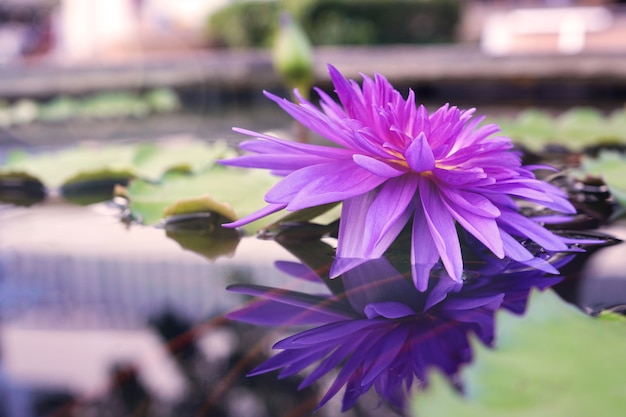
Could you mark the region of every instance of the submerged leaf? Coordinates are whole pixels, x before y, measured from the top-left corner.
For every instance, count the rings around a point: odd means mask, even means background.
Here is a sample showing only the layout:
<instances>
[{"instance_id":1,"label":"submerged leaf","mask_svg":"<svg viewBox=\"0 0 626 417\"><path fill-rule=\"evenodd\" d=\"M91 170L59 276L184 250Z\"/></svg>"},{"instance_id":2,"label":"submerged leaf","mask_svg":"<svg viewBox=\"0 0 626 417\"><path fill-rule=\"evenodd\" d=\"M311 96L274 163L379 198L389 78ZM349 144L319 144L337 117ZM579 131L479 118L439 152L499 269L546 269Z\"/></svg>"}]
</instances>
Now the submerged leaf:
<instances>
[{"instance_id":1,"label":"submerged leaf","mask_svg":"<svg viewBox=\"0 0 626 417\"><path fill-rule=\"evenodd\" d=\"M511 416L516 417L529 416L564 417L596 415L601 416L620 416L626 408L626 364L622 358L626 349L626 322L594 319L567 305L552 292L533 294L527 315L522 318L499 312L497 324L497 348L492 351L475 342L476 361L462 373L466 396L459 396L440 376L435 375L428 391L415 395L412 415L431 417L461 415L469 417Z\"/></svg>"}]
</instances>

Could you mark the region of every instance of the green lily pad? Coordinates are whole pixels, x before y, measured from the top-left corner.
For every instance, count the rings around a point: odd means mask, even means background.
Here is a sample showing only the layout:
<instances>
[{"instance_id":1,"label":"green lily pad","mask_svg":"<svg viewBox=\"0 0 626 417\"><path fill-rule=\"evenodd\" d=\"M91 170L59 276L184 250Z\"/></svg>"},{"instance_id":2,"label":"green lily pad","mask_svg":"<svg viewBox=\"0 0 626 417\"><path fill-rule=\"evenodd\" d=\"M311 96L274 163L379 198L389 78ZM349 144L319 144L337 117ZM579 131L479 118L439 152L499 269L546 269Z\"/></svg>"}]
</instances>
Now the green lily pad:
<instances>
[{"instance_id":1,"label":"green lily pad","mask_svg":"<svg viewBox=\"0 0 626 417\"><path fill-rule=\"evenodd\" d=\"M516 142L524 144L529 149L535 151L539 151L545 147L546 143L555 138L556 134L556 129L553 118L546 112L534 109L529 109L520 113L516 119L512 120L504 120L500 122L500 126L504 133Z\"/></svg>"},{"instance_id":2,"label":"green lily pad","mask_svg":"<svg viewBox=\"0 0 626 417\"><path fill-rule=\"evenodd\" d=\"M579 175L584 175L598 177L602 179L606 184L618 203L623 207L626 207L626 156L619 152L606 150L600 152L596 158L588 157L584 157L581 162L581 167Z\"/></svg>"},{"instance_id":3,"label":"green lily pad","mask_svg":"<svg viewBox=\"0 0 626 417\"><path fill-rule=\"evenodd\" d=\"M41 106L39 114L39 120L46 122L57 122L69 120L79 114L81 107L81 102L76 99L64 96L60 96Z\"/></svg>"},{"instance_id":4,"label":"green lily pad","mask_svg":"<svg viewBox=\"0 0 626 417\"><path fill-rule=\"evenodd\" d=\"M137 95L129 92L120 92L97 93L82 100L82 105L79 113L81 117L93 119L103 119L127 117L144 117L150 112L150 108L147 102Z\"/></svg>"},{"instance_id":5,"label":"green lily pad","mask_svg":"<svg viewBox=\"0 0 626 417\"><path fill-rule=\"evenodd\" d=\"M144 96L144 98L152 111L158 113L172 112L179 109L181 107L181 103L179 97L172 89L166 88L157 88L147 92Z\"/></svg>"},{"instance_id":6,"label":"green lily pad","mask_svg":"<svg viewBox=\"0 0 626 417\"><path fill-rule=\"evenodd\" d=\"M133 170L133 161L136 151L135 147L128 145L98 145L87 144L59 151L30 155L20 152L11 153L6 164L0 168L0 173L23 172L40 179L48 189L58 189L65 183L81 174L94 174L101 171L107 171L119 177L118 173L126 173Z\"/></svg>"},{"instance_id":7,"label":"green lily pad","mask_svg":"<svg viewBox=\"0 0 626 417\"><path fill-rule=\"evenodd\" d=\"M133 162L136 177L152 181L158 181L165 172L173 170L191 173L197 173L214 166L217 160L229 158L235 156L236 152L223 141L219 141L210 144L199 140L180 138L172 138L172 140L164 141L158 144L152 143L139 144Z\"/></svg>"},{"instance_id":8,"label":"green lily pad","mask_svg":"<svg viewBox=\"0 0 626 417\"><path fill-rule=\"evenodd\" d=\"M549 145L561 145L573 151L580 151L589 146L593 146L604 143L615 143L622 144L626 143L626 110L620 109L615 111L608 117L595 108L585 107L575 107L557 116L553 116L543 110L529 109L522 112L515 118L496 120L505 135L509 136L516 142L535 152L539 152Z\"/></svg>"},{"instance_id":9,"label":"green lily pad","mask_svg":"<svg viewBox=\"0 0 626 417\"><path fill-rule=\"evenodd\" d=\"M497 315L497 348L491 351L477 342L473 344L475 349L475 362L464 370L462 377L465 384L465 394L461 397L440 374L434 374L430 388L425 392L414 395L413 415L433 417L441 416L494 417L531 417L620 416L626 409L626 363L623 356L626 351L626 322L594 319L566 304L551 291L532 294L528 314L522 318L503 312Z\"/></svg>"},{"instance_id":10,"label":"green lily pad","mask_svg":"<svg viewBox=\"0 0 626 417\"><path fill-rule=\"evenodd\" d=\"M2 202L20 206L30 206L40 202L45 199L46 193L44 185L36 178L28 174L19 172L9 173L0 173L0 201Z\"/></svg>"},{"instance_id":11,"label":"green lily pad","mask_svg":"<svg viewBox=\"0 0 626 417\"><path fill-rule=\"evenodd\" d=\"M228 221L234 221L237 217L230 205L226 203L221 203L213 199L212 197L206 195L202 197L186 199L180 200L167 207L163 210L163 217L167 219L173 216L177 216L196 213L214 213L221 216Z\"/></svg>"},{"instance_id":12,"label":"green lily pad","mask_svg":"<svg viewBox=\"0 0 626 417\"><path fill-rule=\"evenodd\" d=\"M131 182L124 192L129 201L132 215L148 224L155 224L166 215L173 213L173 206L178 205L199 207L198 200L208 196L213 201L229 204L233 208L237 218L250 214L266 205L263 199L265 192L277 182L277 178L265 172L254 171L229 167L216 166L196 175L191 175L181 172L173 171L166 174L158 184L138 179ZM256 230L262 225L267 224L279 217L277 214L263 219L248 226L247 230ZM177 210L179 214L183 211Z\"/></svg>"},{"instance_id":13,"label":"green lily pad","mask_svg":"<svg viewBox=\"0 0 626 417\"><path fill-rule=\"evenodd\" d=\"M236 152L221 141L210 144L202 141L182 138L173 138L157 143L148 143L113 145L109 144L86 144L62 150L31 155L19 150L10 154L8 160L0 169L0 176L8 177L26 175L39 180L49 190L57 191L67 199L80 201L83 197L79 194L99 195L100 200L112 197L112 186L117 183L126 184L129 179L139 177L151 182L157 182L166 172L174 170L195 173L203 171L215 165L217 160L233 156Z\"/></svg>"}]
</instances>

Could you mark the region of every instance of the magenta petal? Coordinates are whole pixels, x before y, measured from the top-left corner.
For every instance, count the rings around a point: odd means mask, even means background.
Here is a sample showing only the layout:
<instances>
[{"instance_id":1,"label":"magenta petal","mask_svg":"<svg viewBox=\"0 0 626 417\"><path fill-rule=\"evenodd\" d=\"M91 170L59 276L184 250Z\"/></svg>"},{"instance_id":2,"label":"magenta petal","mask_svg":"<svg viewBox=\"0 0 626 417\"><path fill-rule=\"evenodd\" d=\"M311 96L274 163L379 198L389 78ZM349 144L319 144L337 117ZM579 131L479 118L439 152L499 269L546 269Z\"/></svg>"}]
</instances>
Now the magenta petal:
<instances>
[{"instance_id":1,"label":"magenta petal","mask_svg":"<svg viewBox=\"0 0 626 417\"><path fill-rule=\"evenodd\" d=\"M411 143L407 149L404 155L409 166L413 171L418 173L432 170L435 166L435 159L431 148L424 133L420 133Z\"/></svg>"},{"instance_id":2,"label":"magenta petal","mask_svg":"<svg viewBox=\"0 0 626 417\"><path fill-rule=\"evenodd\" d=\"M506 255L512 259L520 262L524 262L533 259L533 255L508 233L502 230L500 230L501 235L503 242Z\"/></svg>"},{"instance_id":3,"label":"magenta petal","mask_svg":"<svg viewBox=\"0 0 626 417\"><path fill-rule=\"evenodd\" d=\"M340 220L336 258L341 259L358 258L365 259L365 249L362 235L365 225L365 220L369 209L376 195L373 191L349 199L343 202ZM334 273L330 275L334 277L338 275Z\"/></svg>"},{"instance_id":4,"label":"magenta petal","mask_svg":"<svg viewBox=\"0 0 626 417\"><path fill-rule=\"evenodd\" d=\"M384 177L390 178L399 176L404 174L406 172L404 170L395 167L390 164L371 157L359 154L353 155L353 159L355 163L373 174Z\"/></svg>"},{"instance_id":5,"label":"magenta petal","mask_svg":"<svg viewBox=\"0 0 626 417\"><path fill-rule=\"evenodd\" d=\"M286 207L286 204L270 204L264 208L250 215L233 222L227 223L222 224L223 227L230 228L234 228L242 226L253 222L259 219L274 213L283 209Z\"/></svg>"},{"instance_id":6,"label":"magenta petal","mask_svg":"<svg viewBox=\"0 0 626 417\"><path fill-rule=\"evenodd\" d=\"M443 202L447 209L461 226L473 235L498 257L503 259L504 255L504 250L502 240L500 236L498 225L495 217L484 217L467 210L463 207L452 203L444 197ZM453 194L453 192L443 194L446 198L448 194Z\"/></svg>"},{"instance_id":7,"label":"magenta petal","mask_svg":"<svg viewBox=\"0 0 626 417\"><path fill-rule=\"evenodd\" d=\"M420 291L424 291L427 289L430 271L440 257L431 235L422 204L416 204L415 209L412 232L412 244L411 253L412 273L415 286Z\"/></svg>"},{"instance_id":8,"label":"magenta petal","mask_svg":"<svg viewBox=\"0 0 626 417\"><path fill-rule=\"evenodd\" d=\"M439 194L434 185L430 181L422 180L420 184L419 190L425 217L435 246L447 271L454 280L461 281L463 265L459 241L453 217L448 211L443 203ZM414 242L416 238L414 235Z\"/></svg>"},{"instance_id":9,"label":"magenta petal","mask_svg":"<svg viewBox=\"0 0 626 417\"><path fill-rule=\"evenodd\" d=\"M380 191L368 209L363 236L366 257L380 257L401 231L408 221L412 213L418 182L417 177L408 175L387 181L382 187Z\"/></svg>"},{"instance_id":10,"label":"magenta petal","mask_svg":"<svg viewBox=\"0 0 626 417\"><path fill-rule=\"evenodd\" d=\"M266 201L273 203L288 203L287 209L292 211L347 199L366 193L385 181L385 177L379 177L356 165L352 160L347 161L340 161L306 167L291 173L269 190L266 196Z\"/></svg>"},{"instance_id":11,"label":"magenta petal","mask_svg":"<svg viewBox=\"0 0 626 417\"><path fill-rule=\"evenodd\" d=\"M284 154L279 156L275 154L265 154L261 155L246 155L230 159L218 161L222 165L234 166L248 168L270 169L277 171L287 171L289 172L309 166L329 162L328 158L321 157L313 155L288 155Z\"/></svg>"},{"instance_id":12,"label":"magenta petal","mask_svg":"<svg viewBox=\"0 0 626 417\"><path fill-rule=\"evenodd\" d=\"M335 127L333 122L325 114L318 110L309 109L304 106L297 105L286 99L280 98L269 93L265 93L267 97L274 101L286 112L303 125L308 128L329 140L341 145L347 145L351 140L345 136L343 131Z\"/></svg>"},{"instance_id":13,"label":"magenta petal","mask_svg":"<svg viewBox=\"0 0 626 417\"><path fill-rule=\"evenodd\" d=\"M516 212L504 211L498 221L506 225L508 229L513 230L515 235L529 238L544 248L551 251L562 251L567 250L567 245L557 236L532 220L531 220Z\"/></svg>"}]
</instances>

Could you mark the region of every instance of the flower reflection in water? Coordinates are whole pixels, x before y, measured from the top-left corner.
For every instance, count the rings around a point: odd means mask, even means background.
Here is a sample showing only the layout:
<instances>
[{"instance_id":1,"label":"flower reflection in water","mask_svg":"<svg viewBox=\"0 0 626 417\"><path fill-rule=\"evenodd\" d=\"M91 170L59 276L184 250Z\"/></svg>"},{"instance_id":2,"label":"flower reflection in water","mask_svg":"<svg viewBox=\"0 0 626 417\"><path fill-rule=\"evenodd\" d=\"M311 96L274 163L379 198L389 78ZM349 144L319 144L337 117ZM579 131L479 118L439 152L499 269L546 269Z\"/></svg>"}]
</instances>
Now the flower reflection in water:
<instances>
[{"instance_id":1,"label":"flower reflection in water","mask_svg":"<svg viewBox=\"0 0 626 417\"><path fill-rule=\"evenodd\" d=\"M500 307L516 313L523 313L531 288L545 288L558 283L561 279L512 261L498 259L493 256L474 264L474 268L465 271L465 283L450 280L442 266L432 269L426 292L419 292L412 283L410 261L403 262L391 256L371 260L345 273L340 280L328 280L327 268L309 264L317 274L303 264L282 262L276 264L279 268L301 279L312 280L312 276L329 290L326 294L313 294L253 285L236 285L229 287L230 291L259 297L246 306L229 314L229 318L259 325L283 326L288 325L315 325L278 342L272 347L283 350L251 371L252 376L280 369L279 378L288 377L314 365L299 387L307 387L339 366L339 372L318 406L323 406L344 387L343 411L353 407L359 398L373 387L382 399L393 407L403 410L410 390L427 385L427 373L432 367L443 371L460 387L456 377L460 367L472 359L469 337L471 333L488 346L494 342L494 314ZM571 255L556 254L546 260L557 268L571 260Z\"/></svg>"}]
</instances>

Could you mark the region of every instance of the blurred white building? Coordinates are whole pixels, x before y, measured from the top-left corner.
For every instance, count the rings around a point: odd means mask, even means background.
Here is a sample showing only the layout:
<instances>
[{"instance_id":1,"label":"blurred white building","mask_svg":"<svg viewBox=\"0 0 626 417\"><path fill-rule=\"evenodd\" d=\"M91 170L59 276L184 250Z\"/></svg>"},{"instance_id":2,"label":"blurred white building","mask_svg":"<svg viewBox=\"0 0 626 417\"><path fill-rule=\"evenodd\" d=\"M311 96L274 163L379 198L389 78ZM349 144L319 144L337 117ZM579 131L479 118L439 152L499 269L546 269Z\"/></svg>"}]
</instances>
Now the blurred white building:
<instances>
[{"instance_id":1,"label":"blurred white building","mask_svg":"<svg viewBox=\"0 0 626 417\"><path fill-rule=\"evenodd\" d=\"M105 56L125 55L129 52L135 53L147 49L158 49L194 47L201 43L201 33L207 17L212 13L235 0L60 0L58 9L57 28L58 35L56 52L58 57L70 61L89 60Z\"/></svg>"}]
</instances>

